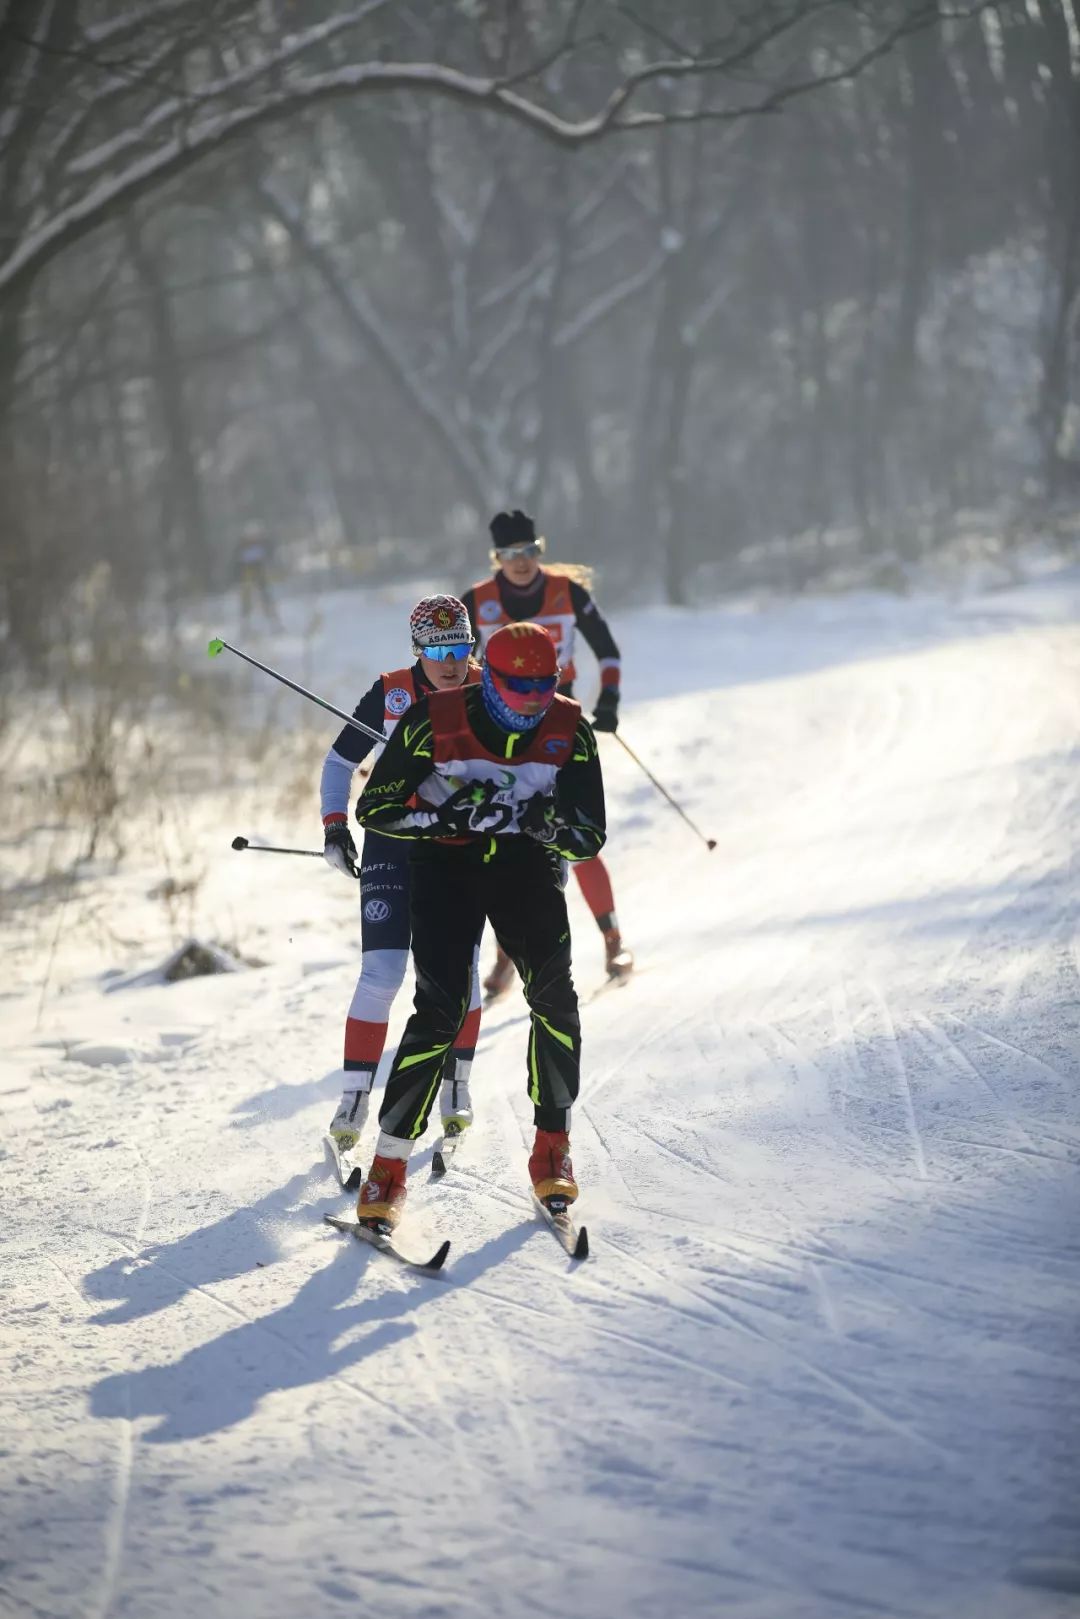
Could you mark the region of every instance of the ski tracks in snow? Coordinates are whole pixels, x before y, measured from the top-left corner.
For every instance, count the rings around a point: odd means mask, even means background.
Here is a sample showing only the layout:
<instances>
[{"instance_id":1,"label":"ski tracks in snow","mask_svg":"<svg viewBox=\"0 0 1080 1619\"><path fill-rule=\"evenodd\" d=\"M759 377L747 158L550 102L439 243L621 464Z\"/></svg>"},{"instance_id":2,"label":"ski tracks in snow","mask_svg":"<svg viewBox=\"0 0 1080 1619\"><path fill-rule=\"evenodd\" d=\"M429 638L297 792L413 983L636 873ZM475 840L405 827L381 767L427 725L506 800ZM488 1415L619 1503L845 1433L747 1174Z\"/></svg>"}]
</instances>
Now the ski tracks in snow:
<instances>
[{"instance_id":1,"label":"ski tracks in snow","mask_svg":"<svg viewBox=\"0 0 1080 1619\"><path fill-rule=\"evenodd\" d=\"M103 1532L104 1560L99 1590L90 1609L90 1619L107 1619L117 1592L123 1560L130 1506L135 1446L134 1424L129 1383L124 1381L124 1414L117 1433L117 1449L110 1505ZM137 1251L141 1247L150 1212L151 1202L150 1179L144 1156L136 1141L131 1141L130 1145L137 1162L142 1194L141 1206L132 1237L132 1248Z\"/></svg>"},{"instance_id":2,"label":"ski tracks in snow","mask_svg":"<svg viewBox=\"0 0 1080 1619\"><path fill-rule=\"evenodd\" d=\"M665 776L692 765L695 798L715 816L716 853L672 842L671 812L642 793L610 856L625 929L643 969L624 987L583 1004L585 1064L573 1145L595 1257L573 1268L532 1217L524 1174L532 1118L523 1083L524 1007L486 1019L473 1081L479 1119L466 1151L436 1193L418 1168L409 1216L454 1240L445 1282L417 1281L324 1231L295 1166L326 1124L329 1075L355 963L300 979L294 959L200 992L219 1009L171 1066L167 1098L151 1065L95 1075L93 1103L59 1131L79 1168L91 1230L176 1283L126 1298L97 1329L96 1354L144 1366L116 1386L107 1516L71 1574L91 1596L86 1619L112 1619L140 1582L166 1617L193 1542L183 1487L209 1464L228 1480L271 1446L279 1471L206 1510L220 1543L206 1555L205 1619L259 1604L269 1615L378 1606L481 1611L488 1580L538 1614L561 1613L569 1589L582 1619L665 1611L791 1619L847 1612L936 1619L956 1593L986 1580L986 1612L1010 1612L1002 1578L1014 1550L1044 1549L1060 1391L1069 1387L1061 1318L1073 1256L1054 1236L1080 1149L1068 1020L1080 973L1066 852L1074 789L1076 699L1051 679L1057 659L1080 668L1075 639L1028 630L975 642L952 626L934 641L886 639L877 658L823 638L821 666L794 678L784 657L709 695L724 717L724 758L701 755L701 692L642 709L642 748ZM123 1182L102 1183L77 1138L89 1118L155 1146ZM372 1536L359 1543L355 1509L384 1454L397 1471ZM439 1543L462 1520L476 1545L448 1582ZM306 1603L293 1596L321 1532L326 1572ZM273 1505L297 1519L296 1550L264 1532ZM344 937L337 898L322 923L327 939ZM147 1437L142 1420L182 1415ZM150 1006L126 991L110 1010ZM249 1535L244 1562L225 1548Z\"/></svg>"}]
</instances>

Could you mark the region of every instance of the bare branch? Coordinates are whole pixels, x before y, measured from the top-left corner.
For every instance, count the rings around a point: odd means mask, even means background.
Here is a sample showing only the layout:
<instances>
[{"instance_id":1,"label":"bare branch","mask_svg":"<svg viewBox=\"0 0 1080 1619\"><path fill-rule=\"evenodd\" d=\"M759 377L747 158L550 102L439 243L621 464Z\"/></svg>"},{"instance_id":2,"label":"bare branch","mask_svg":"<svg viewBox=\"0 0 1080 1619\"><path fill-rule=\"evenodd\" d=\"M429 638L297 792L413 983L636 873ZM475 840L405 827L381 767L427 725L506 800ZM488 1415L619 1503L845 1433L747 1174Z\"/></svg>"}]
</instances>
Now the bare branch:
<instances>
[{"instance_id":1,"label":"bare branch","mask_svg":"<svg viewBox=\"0 0 1080 1619\"><path fill-rule=\"evenodd\" d=\"M586 0L575 0L574 9L561 40L548 54L516 73L500 75L495 81L501 88L509 88L515 85L542 78L553 66L590 44L598 42L603 37L595 33L582 40L577 40L577 27Z\"/></svg>"},{"instance_id":2,"label":"bare branch","mask_svg":"<svg viewBox=\"0 0 1080 1619\"><path fill-rule=\"evenodd\" d=\"M296 247L318 272L335 302L377 355L456 468L472 498L484 505L489 492L486 470L457 423L452 410L433 397L429 384L414 371L400 347L390 340L386 326L361 288L338 274L325 250L313 239L298 209L268 180L259 185L258 194L274 218L285 228Z\"/></svg>"},{"instance_id":3,"label":"bare branch","mask_svg":"<svg viewBox=\"0 0 1080 1619\"><path fill-rule=\"evenodd\" d=\"M255 100L204 113L49 216L38 221L0 267L0 295L30 281L54 256L141 197L240 137L336 99L409 91L440 96L470 107L496 112L565 147L580 147L611 134L651 130L670 124L704 121L732 121L778 111L789 102L820 87L852 79L894 47L898 40L934 23L945 14L930 0L855 58L832 71L778 87L757 100L736 106L632 113L625 110L630 99L645 83L663 76L718 77L808 16L785 17L727 56L650 63L627 78L595 115L575 120L560 115L490 77L480 77L436 64L380 62L354 64L266 86ZM386 1L369 0L369 4L291 39L281 50L213 84L195 100L199 103L231 99L241 87L294 59L305 47L331 30L353 25ZM164 119L175 120L181 104L177 101L153 110L141 123L71 166L82 171L105 167L132 145L144 146ZM946 15L966 19L995 4L997 0L978 0L970 7ZM819 0L815 13L837 1Z\"/></svg>"},{"instance_id":4,"label":"bare branch","mask_svg":"<svg viewBox=\"0 0 1080 1619\"><path fill-rule=\"evenodd\" d=\"M581 340L590 329L652 283L658 276L670 255L662 245L640 268L603 292L557 330L553 339L554 346L558 349L567 347Z\"/></svg>"}]
</instances>

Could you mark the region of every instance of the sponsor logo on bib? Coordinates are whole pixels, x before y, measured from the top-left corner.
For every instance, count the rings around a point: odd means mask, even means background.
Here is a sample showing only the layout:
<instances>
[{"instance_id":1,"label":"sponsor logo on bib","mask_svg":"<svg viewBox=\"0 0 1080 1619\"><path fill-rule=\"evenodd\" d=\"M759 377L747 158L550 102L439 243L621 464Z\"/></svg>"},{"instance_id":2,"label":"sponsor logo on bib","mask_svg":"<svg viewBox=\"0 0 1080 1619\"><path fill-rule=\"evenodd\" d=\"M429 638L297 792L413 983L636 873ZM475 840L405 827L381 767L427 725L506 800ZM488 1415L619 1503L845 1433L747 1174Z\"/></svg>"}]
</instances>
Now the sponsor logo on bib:
<instances>
[{"instance_id":1,"label":"sponsor logo on bib","mask_svg":"<svg viewBox=\"0 0 1080 1619\"><path fill-rule=\"evenodd\" d=\"M501 603L493 598L480 603L477 609L477 615L482 621L489 622L498 619L502 616L502 610Z\"/></svg>"},{"instance_id":2,"label":"sponsor logo on bib","mask_svg":"<svg viewBox=\"0 0 1080 1619\"><path fill-rule=\"evenodd\" d=\"M409 694L404 688L394 687L386 694L385 707L388 712L395 716L401 716L411 705L411 699Z\"/></svg>"}]
</instances>

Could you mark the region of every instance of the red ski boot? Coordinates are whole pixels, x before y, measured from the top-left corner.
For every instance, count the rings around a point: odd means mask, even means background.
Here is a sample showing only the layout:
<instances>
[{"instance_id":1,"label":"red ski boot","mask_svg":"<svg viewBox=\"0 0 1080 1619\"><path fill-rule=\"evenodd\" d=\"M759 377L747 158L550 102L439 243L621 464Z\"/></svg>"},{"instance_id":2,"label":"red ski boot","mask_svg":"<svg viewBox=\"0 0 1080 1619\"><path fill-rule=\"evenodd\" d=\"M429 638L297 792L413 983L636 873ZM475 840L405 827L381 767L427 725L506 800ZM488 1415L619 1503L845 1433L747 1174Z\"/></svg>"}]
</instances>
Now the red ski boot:
<instances>
[{"instance_id":1,"label":"red ski boot","mask_svg":"<svg viewBox=\"0 0 1080 1619\"><path fill-rule=\"evenodd\" d=\"M573 1175L569 1137L566 1132L550 1132L537 1128L533 1151L529 1160L529 1172L536 1197L551 1209L558 1205L564 1208L578 1197L579 1190Z\"/></svg>"},{"instance_id":2,"label":"red ski boot","mask_svg":"<svg viewBox=\"0 0 1080 1619\"><path fill-rule=\"evenodd\" d=\"M400 1218L406 1195L406 1160L376 1156L359 1193L357 1205L357 1219L364 1224L394 1226Z\"/></svg>"},{"instance_id":3,"label":"red ski boot","mask_svg":"<svg viewBox=\"0 0 1080 1619\"><path fill-rule=\"evenodd\" d=\"M619 928L613 927L604 931L605 957L605 964L609 976L615 978L624 977L632 971L634 963L633 953L623 945Z\"/></svg>"}]
</instances>

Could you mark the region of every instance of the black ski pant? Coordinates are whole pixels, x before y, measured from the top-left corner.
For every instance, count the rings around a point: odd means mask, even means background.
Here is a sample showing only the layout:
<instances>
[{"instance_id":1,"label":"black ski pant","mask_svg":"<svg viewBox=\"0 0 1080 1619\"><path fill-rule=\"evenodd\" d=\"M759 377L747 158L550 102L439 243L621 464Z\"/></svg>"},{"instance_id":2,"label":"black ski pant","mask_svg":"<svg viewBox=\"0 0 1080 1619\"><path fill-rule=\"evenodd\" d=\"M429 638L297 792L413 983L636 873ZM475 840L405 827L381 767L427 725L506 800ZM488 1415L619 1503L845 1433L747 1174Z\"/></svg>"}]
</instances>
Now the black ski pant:
<instances>
[{"instance_id":1,"label":"black ski pant","mask_svg":"<svg viewBox=\"0 0 1080 1619\"><path fill-rule=\"evenodd\" d=\"M532 1019L527 1054L528 1085L536 1126L550 1131L569 1130L570 1110L579 1090L580 1022L572 978L569 922L557 863L539 843L517 837L498 841L490 863L480 861L478 847L424 849L412 861L411 893L412 946L416 978L415 1008L402 1037L387 1083L379 1119L381 1130L407 1141L422 1135L456 1037L468 1009L473 948L486 918L521 975Z\"/></svg>"}]
</instances>

